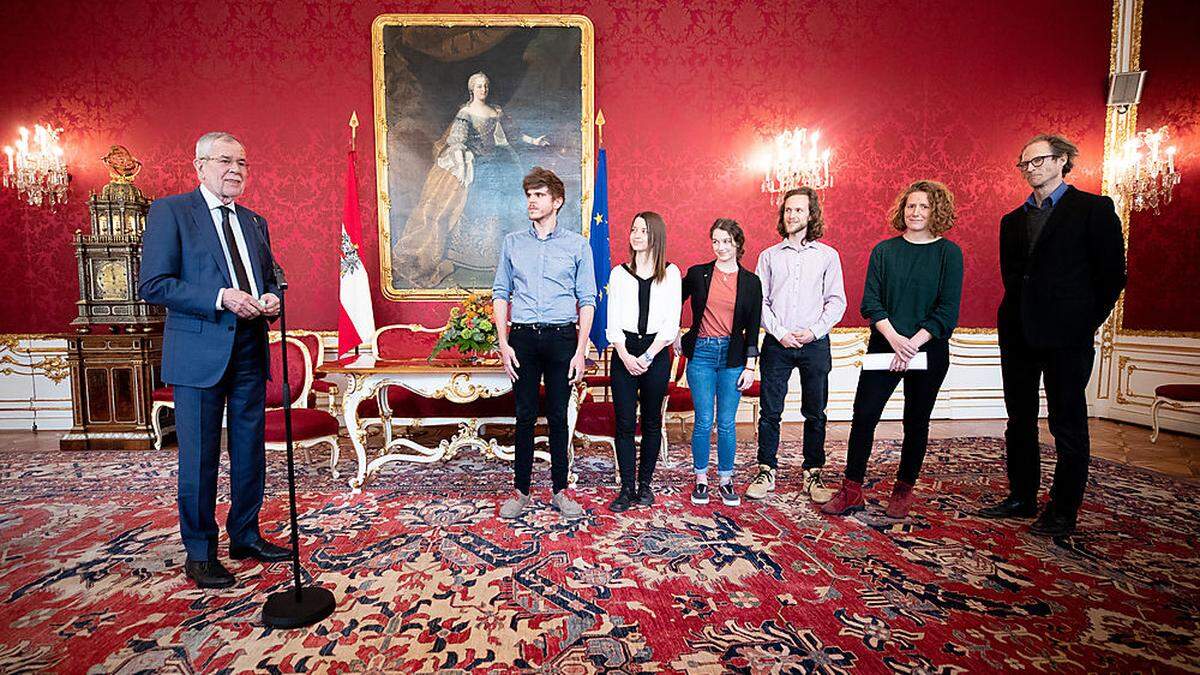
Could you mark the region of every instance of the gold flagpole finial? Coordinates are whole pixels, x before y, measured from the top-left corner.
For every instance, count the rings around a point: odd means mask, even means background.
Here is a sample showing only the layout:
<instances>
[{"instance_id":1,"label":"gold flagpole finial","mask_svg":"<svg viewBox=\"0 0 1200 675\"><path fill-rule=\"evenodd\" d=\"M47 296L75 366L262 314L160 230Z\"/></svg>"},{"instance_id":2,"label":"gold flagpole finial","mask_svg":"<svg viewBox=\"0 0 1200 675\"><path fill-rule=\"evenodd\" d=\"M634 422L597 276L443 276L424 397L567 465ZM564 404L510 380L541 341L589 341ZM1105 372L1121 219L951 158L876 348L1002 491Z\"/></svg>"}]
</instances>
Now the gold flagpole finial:
<instances>
[{"instance_id":1,"label":"gold flagpole finial","mask_svg":"<svg viewBox=\"0 0 1200 675\"><path fill-rule=\"evenodd\" d=\"M598 108L595 123L598 129L598 146L603 146L603 127L606 122L602 110Z\"/></svg>"},{"instance_id":2,"label":"gold flagpole finial","mask_svg":"<svg viewBox=\"0 0 1200 675\"><path fill-rule=\"evenodd\" d=\"M349 121L349 125L351 129L351 148L354 149L356 145L356 134L359 123L357 116L356 111L352 111L351 117Z\"/></svg>"}]
</instances>

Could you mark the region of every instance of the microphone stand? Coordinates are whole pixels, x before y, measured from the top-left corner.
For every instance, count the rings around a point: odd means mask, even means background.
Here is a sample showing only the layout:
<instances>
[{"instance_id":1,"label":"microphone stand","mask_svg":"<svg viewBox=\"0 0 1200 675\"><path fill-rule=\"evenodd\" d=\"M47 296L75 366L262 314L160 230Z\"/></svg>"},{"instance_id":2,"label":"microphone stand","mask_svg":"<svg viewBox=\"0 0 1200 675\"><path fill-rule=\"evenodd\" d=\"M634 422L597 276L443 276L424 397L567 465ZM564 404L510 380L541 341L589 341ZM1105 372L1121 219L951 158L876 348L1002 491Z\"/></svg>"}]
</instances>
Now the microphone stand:
<instances>
[{"instance_id":1,"label":"microphone stand","mask_svg":"<svg viewBox=\"0 0 1200 675\"><path fill-rule=\"evenodd\" d=\"M276 263L274 272L280 291L280 320L283 398L290 511L293 589L276 592L270 595L263 606L262 619L266 625L276 628L295 628L311 625L329 616L335 608L336 603L333 592L317 585L304 586L302 581L299 551L299 532L296 499L291 407L291 391L288 372L287 334L284 297L288 286L282 269Z\"/></svg>"}]
</instances>

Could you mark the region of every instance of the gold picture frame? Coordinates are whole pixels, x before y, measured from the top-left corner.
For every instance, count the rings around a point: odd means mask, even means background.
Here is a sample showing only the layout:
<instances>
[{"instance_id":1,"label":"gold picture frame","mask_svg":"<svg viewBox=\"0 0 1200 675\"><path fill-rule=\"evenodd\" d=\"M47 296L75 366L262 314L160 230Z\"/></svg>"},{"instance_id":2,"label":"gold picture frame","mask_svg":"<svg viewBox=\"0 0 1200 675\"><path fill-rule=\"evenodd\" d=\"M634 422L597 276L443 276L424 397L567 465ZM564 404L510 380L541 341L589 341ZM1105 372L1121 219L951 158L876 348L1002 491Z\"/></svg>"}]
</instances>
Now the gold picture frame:
<instances>
[{"instance_id":1,"label":"gold picture frame","mask_svg":"<svg viewBox=\"0 0 1200 675\"><path fill-rule=\"evenodd\" d=\"M567 206L577 201L579 210L563 208L559 224L587 236L594 175L593 128L594 92L594 28L589 18L579 15L382 14L372 23L372 48L380 277L383 297L395 301L457 300L472 290L491 290L486 264L503 234L528 222L511 216L513 196L523 204L517 174L536 163L556 170L567 186ZM465 160L466 152L455 155L446 149L457 142L453 130L476 99L496 110L495 124L463 125L493 145ZM528 111L527 119L546 124L520 135L506 128L513 109ZM574 41L578 35L578 120L574 116ZM477 95L475 74L486 74L487 90ZM468 102L456 108L443 105L455 94ZM540 64L559 69L545 74L534 69ZM509 82L501 80L505 73L520 73ZM412 93L435 93L426 100ZM511 195L499 189L512 183ZM482 195L498 195L494 204ZM543 99L543 90L554 95Z\"/></svg>"}]
</instances>

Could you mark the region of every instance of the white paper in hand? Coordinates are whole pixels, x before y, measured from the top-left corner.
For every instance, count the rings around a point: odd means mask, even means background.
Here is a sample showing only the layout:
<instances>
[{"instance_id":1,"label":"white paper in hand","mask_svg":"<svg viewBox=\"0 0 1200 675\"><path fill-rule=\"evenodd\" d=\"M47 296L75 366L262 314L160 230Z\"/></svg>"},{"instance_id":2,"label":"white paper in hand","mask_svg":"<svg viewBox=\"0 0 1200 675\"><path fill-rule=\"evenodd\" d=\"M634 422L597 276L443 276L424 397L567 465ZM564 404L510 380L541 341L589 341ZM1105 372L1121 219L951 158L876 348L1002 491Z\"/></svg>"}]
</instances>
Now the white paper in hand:
<instances>
[{"instance_id":1,"label":"white paper in hand","mask_svg":"<svg viewBox=\"0 0 1200 675\"><path fill-rule=\"evenodd\" d=\"M889 352L882 353L871 353L864 355L862 360L863 366L863 370L889 370L896 354ZM927 354L924 352L919 352L908 362L908 370L925 370L928 368L927 361Z\"/></svg>"}]
</instances>

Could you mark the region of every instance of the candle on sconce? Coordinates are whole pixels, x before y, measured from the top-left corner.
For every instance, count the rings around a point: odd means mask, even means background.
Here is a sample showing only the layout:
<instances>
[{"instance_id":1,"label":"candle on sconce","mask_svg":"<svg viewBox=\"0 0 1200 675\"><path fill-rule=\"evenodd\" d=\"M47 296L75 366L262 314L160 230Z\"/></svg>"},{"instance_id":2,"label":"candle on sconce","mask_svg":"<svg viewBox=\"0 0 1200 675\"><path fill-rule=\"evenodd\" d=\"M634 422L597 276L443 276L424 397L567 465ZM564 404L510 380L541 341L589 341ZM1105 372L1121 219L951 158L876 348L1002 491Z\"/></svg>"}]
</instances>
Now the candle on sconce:
<instances>
[{"instance_id":1,"label":"candle on sconce","mask_svg":"<svg viewBox=\"0 0 1200 675\"><path fill-rule=\"evenodd\" d=\"M4 152L7 156L8 168L8 173L12 175L15 171L14 162L14 149L10 146L4 146Z\"/></svg>"},{"instance_id":2,"label":"candle on sconce","mask_svg":"<svg viewBox=\"0 0 1200 675\"><path fill-rule=\"evenodd\" d=\"M1174 158L1177 150L1175 146L1171 146L1167 148L1168 170L1170 174L1175 172L1174 162Z\"/></svg>"}]
</instances>

